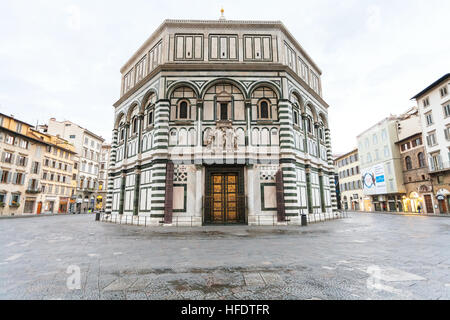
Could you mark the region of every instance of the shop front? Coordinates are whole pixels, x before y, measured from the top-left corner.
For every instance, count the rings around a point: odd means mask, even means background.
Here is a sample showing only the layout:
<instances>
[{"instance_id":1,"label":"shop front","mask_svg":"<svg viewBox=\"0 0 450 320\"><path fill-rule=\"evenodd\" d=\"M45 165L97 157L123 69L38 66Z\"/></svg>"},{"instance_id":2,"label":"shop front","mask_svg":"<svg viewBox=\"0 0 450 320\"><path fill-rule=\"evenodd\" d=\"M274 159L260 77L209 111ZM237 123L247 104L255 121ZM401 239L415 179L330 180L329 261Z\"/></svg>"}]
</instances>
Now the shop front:
<instances>
[{"instance_id":1,"label":"shop front","mask_svg":"<svg viewBox=\"0 0 450 320\"><path fill-rule=\"evenodd\" d=\"M443 189L439 189L436 194L436 199L438 203L439 213L442 214L449 214L450 212L450 193L447 189L441 188Z\"/></svg>"},{"instance_id":2,"label":"shop front","mask_svg":"<svg viewBox=\"0 0 450 320\"><path fill-rule=\"evenodd\" d=\"M60 197L59 202L59 206L58 213L67 213L68 205L69 198L65 197Z\"/></svg>"}]
</instances>

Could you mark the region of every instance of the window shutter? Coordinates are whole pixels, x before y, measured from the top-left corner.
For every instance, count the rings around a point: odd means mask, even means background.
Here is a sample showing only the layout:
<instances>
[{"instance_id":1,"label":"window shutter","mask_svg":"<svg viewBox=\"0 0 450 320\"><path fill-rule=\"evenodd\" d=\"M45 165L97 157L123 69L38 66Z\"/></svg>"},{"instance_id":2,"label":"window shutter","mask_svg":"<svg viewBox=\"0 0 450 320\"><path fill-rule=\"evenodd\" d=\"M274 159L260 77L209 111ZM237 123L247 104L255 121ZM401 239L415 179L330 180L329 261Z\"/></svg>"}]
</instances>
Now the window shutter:
<instances>
[{"instance_id":1,"label":"window shutter","mask_svg":"<svg viewBox=\"0 0 450 320\"><path fill-rule=\"evenodd\" d=\"M11 183L11 178L12 172L8 172L7 183Z\"/></svg>"},{"instance_id":2,"label":"window shutter","mask_svg":"<svg viewBox=\"0 0 450 320\"><path fill-rule=\"evenodd\" d=\"M17 173L14 173L13 176L13 181L12 179L13 184L16 184L17 182Z\"/></svg>"},{"instance_id":3,"label":"window shutter","mask_svg":"<svg viewBox=\"0 0 450 320\"><path fill-rule=\"evenodd\" d=\"M0 168L0 183L2 183L1 178L2 180L3 172Z\"/></svg>"},{"instance_id":4,"label":"window shutter","mask_svg":"<svg viewBox=\"0 0 450 320\"><path fill-rule=\"evenodd\" d=\"M28 158L26 156L25 159L24 165L27 166L28 162Z\"/></svg>"},{"instance_id":5,"label":"window shutter","mask_svg":"<svg viewBox=\"0 0 450 320\"><path fill-rule=\"evenodd\" d=\"M28 190L32 190L32 179L29 179L28 184Z\"/></svg>"},{"instance_id":6,"label":"window shutter","mask_svg":"<svg viewBox=\"0 0 450 320\"><path fill-rule=\"evenodd\" d=\"M3 152L2 155L1 161L4 162L5 162L6 152Z\"/></svg>"},{"instance_id":7,"label":"window shutter","mask_svg":"<svg viewBox=\"0 0 450 320\"><path fill-rule=\"evenodd\" d=\"M442 159L441 155L437 155L439 156L437 157L438 161L439 169L442 169L443 167Z\"/></svg>"},{"instance_id":8,"label":"window shutter","mask_svg":"<svg viewBox=\"0 0 450 320\"><path fill-rule=\"evenodd\" d=\"M25 179L26 174L22 174L21 180L20 183L22 185L24 185Z\"/></svg>"}]
</instances>

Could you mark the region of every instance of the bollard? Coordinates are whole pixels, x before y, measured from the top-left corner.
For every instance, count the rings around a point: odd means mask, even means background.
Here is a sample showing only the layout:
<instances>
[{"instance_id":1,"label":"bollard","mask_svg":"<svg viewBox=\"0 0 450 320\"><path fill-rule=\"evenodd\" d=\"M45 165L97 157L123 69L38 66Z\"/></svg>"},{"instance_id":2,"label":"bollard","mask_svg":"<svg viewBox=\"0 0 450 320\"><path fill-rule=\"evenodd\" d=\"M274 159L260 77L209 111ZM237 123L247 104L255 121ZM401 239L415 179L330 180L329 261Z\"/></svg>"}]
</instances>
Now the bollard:
<instances>
[{"instance_id":1,"label":"bollard","mask_svg":"<svg viewBox=\"0 0 450 320\"><path fill-rule=\"evenodd\" d=\"M303 226L307 226L307 218L306 214L302 214L301 217L301 225Z\"/></svg>"},{"instance_id":2,"label":"bollard","mask_svg":"<svg viewBox=\"0 0 450 320\"><path fill-rule=\"evenodd\" d=\"M96 212L96 216L95 221L99 221L100 219L100 212Z\"/></svg>"}]
</instances>

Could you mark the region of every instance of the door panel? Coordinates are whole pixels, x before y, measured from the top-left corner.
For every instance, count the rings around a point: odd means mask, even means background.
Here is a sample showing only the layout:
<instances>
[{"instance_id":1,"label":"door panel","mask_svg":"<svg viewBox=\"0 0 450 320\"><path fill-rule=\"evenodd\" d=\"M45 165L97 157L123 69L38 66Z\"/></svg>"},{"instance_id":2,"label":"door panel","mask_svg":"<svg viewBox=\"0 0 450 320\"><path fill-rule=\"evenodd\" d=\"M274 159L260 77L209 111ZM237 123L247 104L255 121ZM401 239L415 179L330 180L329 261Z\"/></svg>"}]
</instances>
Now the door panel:
<instances>
[{"instance_id":1,"label":"door panel","mask_svg":"<svg viewBox=\"0 0 450 320\"><path fill-rule=\"evenodd\" d=\"M243 191L243 177L240 178L240 172L237 170L233 170L236 172L226 172L226 170L215 169L220 172L211 171L209 175L207 175L206 188L205 215L205 222L214 224L241 223L245 223L245 205Z\"/></svg>"}]
</instances>

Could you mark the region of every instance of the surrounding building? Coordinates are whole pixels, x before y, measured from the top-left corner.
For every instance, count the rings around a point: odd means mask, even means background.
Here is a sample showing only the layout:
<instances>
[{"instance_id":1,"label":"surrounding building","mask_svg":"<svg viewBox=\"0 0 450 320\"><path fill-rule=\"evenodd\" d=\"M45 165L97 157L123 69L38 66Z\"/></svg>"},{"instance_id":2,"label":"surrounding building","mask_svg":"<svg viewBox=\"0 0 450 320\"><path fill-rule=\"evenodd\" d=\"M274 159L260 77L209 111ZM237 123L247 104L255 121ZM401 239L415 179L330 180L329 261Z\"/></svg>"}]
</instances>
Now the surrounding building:
<instances>
[{"instance_id":1,"label":"surrounding building","mask_svg":"<svg viewBox=\"0 0 450 320\"><path fill-rule=\"evenodd\" d=\"M41 191L40 186L40 174L42 166L42 157L43 149L49 145L33 134L32 130L32 126L11 116L0 113L0 151L1 155L0 166L0 214L5 215L14 215L26 213L34 213L36 209L37 197Z\"/></svg>"},{"instance_id":2,"label":"surrounding building","mask_svg":"<svg viewBox=\"0 0 450 320\"><path fill-rule=\"evenodd\" d=\"M403 198L403 208L404 212L419 213L434 213L433 196L433 189L432 182L430 178L426 161L426 151L423 143L421 123L419 114L417 108L415 107L409 110L398 118L397 123L397 128L398 140L397 144L401 156L401 160L403 168L403 178L406 194Z\"/></svg>"},{"instance_id":3,"label":"surrounding building","mask_svg":"<svg viewBox=\"0 0 450 320\"><path fill-rule=\"evenodd\" d=\"M412 98L416 100L420 116L422 126L422 134L426 143L425 147L428 157L429 173L431 177L433 186L433 201L436 201L435 208L438 213L450 213L450 113L450 73L448 73L424 89Z\"/></svg>"},{"instance_id":4,"label":"surrounding building","mask_svg":"<svg viewBox=\"0 0 450 320\"><path fill-rule=\"evenodd\" d=\"M75 189L74 188L72 182L74 166L75 147L66 140L59 137L53 136L32 129L33 134L37 136L43 141L49 143L43 150L42 159L41 192L38 198L38 205L36 211L37 214L44 213L68 213L70 201Z\"/></svg>"},{"instance_id":5,"label":"surrounding building","mask_svg":"<svg viewBox=\"0 0 450 320\"><path fill-rule=\"evenodd\" d=\"M328 116L328 104L322 99L321 70L281 22L259 21L228 21L223 18L216 21L166 20L149 38L121 69L122 76L121 97L116 103L106 211L113 220L125 215L135 217L135 223L158 225L191 225L240 223L252 225L301 224L302 219L310 214L330 213L337 208Z\"/></svg>"},{"instance_id":6,"label":"surrounding building","mask_svg":"<svg viewBox=\"0 0 450 320\"><path fill-rule=\"evenodd\" d=\"M362 211L366 210L371 211L370 199L365 199L362 186L358 155L358 149L354 149L348 153L341 155L335 159L335 167L338 175L340 192L341 206L342 210Z\"/></svg>"},{"instance_id":7,"label":"surrounding building","mask_svg":"<svg viewBox=\"0 0 450 320\"><path fill-rule=\"evenodd\" d=\"M104 142L103 138L84 128L70 121L58 121L54 118L51 118L46 126L40 126L41 131L63 138L73 144L79 159L75 169L78 170L77 179L77 187L75 195L76 199L75 212L86 212L95 210L97 197L100 196L99 191L99 182L98 177L99 173L100 161L101 147Z\"/></svg>"},{"instance_id":8,"label":"surrounding building","mask_svg":"<svg viewBox=\"0 0 450 320\"><path fill-rule=\"evenodd\" d=\"M97 200L96 209L103 211L106 207L108 179L109 164L110 160L111 145L104 143L101 148L100 168L99 173L99 195L97 196Z\"/></svg>"},{"instance_id":9,"label":"surrounding building","mask_svg":"<svg viewBox=\"0 0 450 320\"><path fill-rule=\"evenodd\" d=\"M403 211L402 199L405 194L405 188L403 182L403 168L400 153L396 143L398 141L397 128L397 123L398 117L391 116L384 119L362 133L357 137L358 149L364 196L370 198L372 205L371 211ZM365 200L365 204L369 202Z\"/></svg>"},{"instance_id":10,"label":"surrounding building","mask_svg":"<svg viewBox=\"0 0 450 320\"><path fill-rule=\"evenodd\" d=\"M5 215L52 213L67 213L71 195L73 191L71 179L73 170L74 146L64 139L37 131L34 127L11 116L0 114L0 152L1 156L0 169L0 214Z\"/></svg>"}]
</instances>

